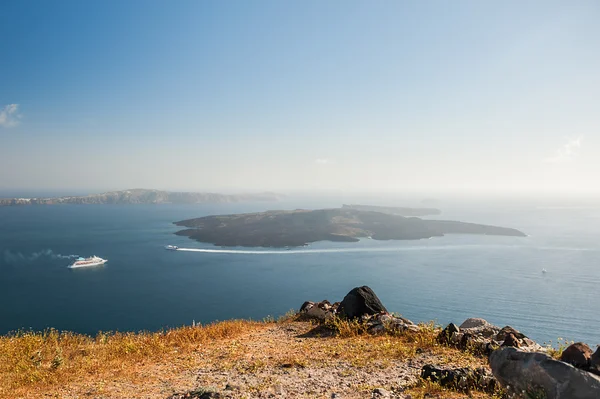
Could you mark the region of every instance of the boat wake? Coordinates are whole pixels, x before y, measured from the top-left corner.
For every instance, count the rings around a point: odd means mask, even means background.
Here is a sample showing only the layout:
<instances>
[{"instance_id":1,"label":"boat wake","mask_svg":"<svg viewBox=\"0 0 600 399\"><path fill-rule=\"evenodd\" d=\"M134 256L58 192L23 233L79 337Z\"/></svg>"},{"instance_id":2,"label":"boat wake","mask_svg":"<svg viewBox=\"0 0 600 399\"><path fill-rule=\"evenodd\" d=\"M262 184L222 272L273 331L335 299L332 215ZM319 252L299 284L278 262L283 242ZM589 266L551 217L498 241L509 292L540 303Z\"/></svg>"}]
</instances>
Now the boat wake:
<instances>
[{"instance_id":1,"label":"boat wake","mask_svg":"<svg viewBox=\"0 0 600 399\"><path fill-rule=\"evenodd\" d=\"M270 249L260 250L228 249L210 249L188 248L177 248L176 251L216 254L260 255L286 255L309 254L346 253L352 253L361 252L365 253L374 252L392 252L415 251L443 251L464 250L497 249L522 249L545 250L568 251L592 251L595 249L584 248L546 247L525 246L497 245L443 245L439 246L417 246L368 248L370 247L352 248L309 249L280 249L274 250Z\"/></svg>"},{"instance_id":2,"label":"boat wake","mask_svg":"<svg viewBox=\"0 0 600 399\"><path fill-rule=\"evenodd\" d=\"M4 250L0 259L4 261L4 263L9 264L13 264L27 262L33 262L39 259L75 259L79 257L79 255L66 255L54 253L51 249L49 249L35 252L28 254L24 254L20 252L13 252L8 250Z\"/></svg>"}]
</instances>

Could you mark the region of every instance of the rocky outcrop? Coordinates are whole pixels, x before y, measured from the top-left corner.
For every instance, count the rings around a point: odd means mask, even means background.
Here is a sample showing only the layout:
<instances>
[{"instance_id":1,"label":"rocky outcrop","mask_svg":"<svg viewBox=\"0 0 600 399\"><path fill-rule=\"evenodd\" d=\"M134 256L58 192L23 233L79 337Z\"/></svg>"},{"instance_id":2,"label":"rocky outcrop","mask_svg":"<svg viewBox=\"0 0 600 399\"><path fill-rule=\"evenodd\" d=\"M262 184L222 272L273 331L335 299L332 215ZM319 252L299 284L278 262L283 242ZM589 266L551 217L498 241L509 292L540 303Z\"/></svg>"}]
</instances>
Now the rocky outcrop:
<instances>
[{"instance_id":1,"label":"rocky outcrop","mask_svg":"<svg viewBox=\"0 0 600 399\"><path fill-rule=\"evenodd\" d=\"M312 319L317 321L324 322L333 318L336 313L337 307L340 303L335 303L335 307L331 305L329 301L325 300L324 301L315 303L316 302L307 301L302 305L298 313L300 318L304 320Z\"/></svg>"},{"instance_id":2,"label":"rocky outcrop","mask_svg":"<svg viewBox=\"0 0 600 399\"><path fill-rule=\"evenodd\" d=\"M600 398L600 377L593 375L600 370L600 348L594 353L585 343L576 343L565 349L560 357L562 361L556 360L546 354L547 349L541 346L511 326L498 327L481 318L469 318L459 326L453 323L448 324L437 336L438 342L489 357L492 373L486 367L476 368L443 368L429 363L421 368L421 378L439 383L440 385L460 391L478 390L488 392L495 392L501 385L510 391L511 398L578 399ZM327 323L337 316L357 321L365 328L359 331L374 335L407 332L418 332L421 328L409 320L389 313L372 289L367 286L353 288L341 302L332 304L328 301L316 302L305 302L301 307L299 313L300 317L314 319L322 323L318 328L327 329L332 334L336 334L335 323ZM387 390L373 390L373 397L387 397Z\"/></svg>"},{"instance_id":3,"label":"rocky outcrop","mask_svg":"<svg viewBox=\"0 0 600 399\"><path fill-rule=\"evenodd\" d=\"M420 327L411 321L407 319L384 312L368 316L364 316L360 319L367 327L367 333L374 335L388 333L397 333L407 331L416 332L420 330Z\"/></svg>"},{"instance_id":4,"label":"rocky outcrop","mask_svg":"<svg viewBox=\"0 0 600 399\"><path fill-rule=\"evenodd\" d=\"M366 286L358 287L351 290L343 299L337 311L340 316L352 319L358 318L364 315L372 315L383 312L387 313L387 310L370 287Z\"/></svg>"},{"instance_id":5,"label":"rocky outcrop","mask_svg":"<svg viewBox=\"0 0 600 399\"><path fill-rule=\"evenodd\" d=\"M463 349L467 349L482 355L487 356L494 350L503 346L507 346L520 348L525 351L545 351L546 349L536 343L517 330L509 326L500 328L480 318L469 318L462 323L460 327L451 323L438 334L438 342Z\"/></svg>"},{"instance_id":6,"label":"rocky outcrop","mask_svg":"<svg viewBox=\"0 0 600 399\"><path fill-rule=\"evenodd\" d=\"M600 378L588 372L576 368L569 364L555 360L546 354L526 352L510 347L506 347L493 351L490 357L490 364L493 374L502 385L509 388L517 397L528 398L537 397L549 399L591 399L600 397Z\"/></svg>"},{"instance_id":7,"label":"rocky outcrop","mask_svg":"<svg viewBox=\"0 0 600 399\"><path fill-rule=\"evenodd\" d=\"M419 331L420 327L408 319L388 313L386 309L377 296L370 287L366 286L353 288L344 298L342 302L337 302L333 304L326 300L319 302L305 301L297 314L300 319L311 319L324 323L338 316L348 319L358 320L369 334L400 333L398 332L410 331L414 332Z\"/></svg>"},{"instance_id":8,"label":"rocky outcrop","mask_svg":"<svg viewBox=\"0 0 600 399\"><path fill-rule=\"evenodd\" d=\"M422 367L421 372L421 378L427 380L439 383L442 386L462 391L477 390L487 392L493 392L497 386L497 382L489 370L483 367L474 369L470 368L454 368L452 369L439 367L429 364Z\"/></svg>"},{"instance_id":9,"label":"rocky outcrop","mask_svg":"<svg viewBox=\"0 0 600 399\"><path fill-rule=\"evenodd\" d=\"M564 362L585 370L589 370L590 366L591 358L593 353L590 347L586 344L581 342L577 342L570 345L563 351L561 355L560 360Z\"/></svg>"}]
</instances>

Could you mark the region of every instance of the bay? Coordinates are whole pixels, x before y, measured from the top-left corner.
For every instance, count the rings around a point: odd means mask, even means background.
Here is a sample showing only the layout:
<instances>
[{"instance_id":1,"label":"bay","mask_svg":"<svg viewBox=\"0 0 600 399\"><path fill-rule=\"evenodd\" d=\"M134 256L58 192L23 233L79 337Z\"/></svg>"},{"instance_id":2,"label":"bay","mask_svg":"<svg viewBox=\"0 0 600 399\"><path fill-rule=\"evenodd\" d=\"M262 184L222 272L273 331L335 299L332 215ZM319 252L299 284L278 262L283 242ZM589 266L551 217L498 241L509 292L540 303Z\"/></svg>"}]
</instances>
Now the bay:
<instances>
[{"instance_id":1,"label":"bay","mask_svg":"<svg viewBox=\"0 0 600 399\"><path fill-rule=\"evenodd\" d=\"M166 251L163 246L169 244L192 249L221 249L173 235L179 229L171 222L204 215L259 211L276 208L339 206L331 201L313 201L309 204L290 201L286 203L224 204L215 205L53 206L0 208L0 334L19 329L41 330L49 327L91 334L101 331L157 330L187 324L237 318L261 319L269 315L276 317L298 307L306 300L340 300L354 286L367 285L374 289L388 309L415 321L460 322L469 317L482 317L499 326L511 325L539 342L556 342L558 337L600 345L600 321L594 307L600 300L600 228L600 210L592 207L553 208L496 204L492 207L458 205L445 207L439 218L500 225L519 229L529 234L527 238L455 235L418 241L380 241L365 239L357 243L320 242L297 250L282 250L226 248L221 252ZM71 261L69 255L97 255L109 260L104 267L73 270L66 267Z\"/></svg>"}]
</instances>

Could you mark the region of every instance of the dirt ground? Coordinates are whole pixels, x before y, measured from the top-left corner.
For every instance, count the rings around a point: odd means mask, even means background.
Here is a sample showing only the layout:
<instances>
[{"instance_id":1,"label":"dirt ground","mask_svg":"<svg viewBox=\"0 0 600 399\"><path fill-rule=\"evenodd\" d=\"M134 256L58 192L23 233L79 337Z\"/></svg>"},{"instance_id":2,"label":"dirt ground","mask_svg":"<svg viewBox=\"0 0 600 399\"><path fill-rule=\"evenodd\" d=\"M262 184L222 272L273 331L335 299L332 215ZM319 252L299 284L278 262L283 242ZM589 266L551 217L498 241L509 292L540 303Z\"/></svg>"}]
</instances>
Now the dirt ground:
<instances>
[{"instance_id":1,"label":"dirt ground","mask_svg":"<svg viewBox=\"0 0 600 399\"><path fill-rule=\"evenodd\" d=\"M386 398L416 398L405 390L417 383L421 367L428 363L461 365L461 361L447 354L420 348L418 343L407 345L394 337L357 337L345 338L324 336L323 332L309 322L290 322L286 323L272 323L231 340L223 341L198 347L190 354L183 354L177 362L162 362L137 363L134 374L126 373L127 377L119 377L98 379L90 378L58 387L50 387L46 392L37 392L15 397L31 398L158 399L184 397L175 394L207 391L219 393L221 398Z\"/></svg>"}]
</instances>

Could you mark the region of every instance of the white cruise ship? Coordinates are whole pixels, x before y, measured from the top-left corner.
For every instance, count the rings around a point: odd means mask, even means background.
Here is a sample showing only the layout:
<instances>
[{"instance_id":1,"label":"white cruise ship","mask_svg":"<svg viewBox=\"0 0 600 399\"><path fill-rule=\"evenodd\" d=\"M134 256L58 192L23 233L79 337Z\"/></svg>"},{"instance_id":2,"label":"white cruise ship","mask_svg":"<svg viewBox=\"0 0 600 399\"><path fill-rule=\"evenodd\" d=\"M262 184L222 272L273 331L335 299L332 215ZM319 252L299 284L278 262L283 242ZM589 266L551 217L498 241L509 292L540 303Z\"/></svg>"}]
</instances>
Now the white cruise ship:
<instances>
[{"instance_id":1,"label":"white cruise ship","mask_svg":"<svg viewBox=\"0 0 600 399\"><path fill-rule=\"evenodd\" d=\"M89 267L102 265L107 262L107 260L101 258L94 255L94 256L86 258L81 258L77 259L74 263L69 266L69 268L74 268Z\"/></svg>"}]
</instances>

